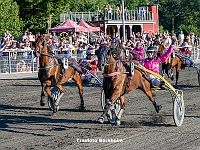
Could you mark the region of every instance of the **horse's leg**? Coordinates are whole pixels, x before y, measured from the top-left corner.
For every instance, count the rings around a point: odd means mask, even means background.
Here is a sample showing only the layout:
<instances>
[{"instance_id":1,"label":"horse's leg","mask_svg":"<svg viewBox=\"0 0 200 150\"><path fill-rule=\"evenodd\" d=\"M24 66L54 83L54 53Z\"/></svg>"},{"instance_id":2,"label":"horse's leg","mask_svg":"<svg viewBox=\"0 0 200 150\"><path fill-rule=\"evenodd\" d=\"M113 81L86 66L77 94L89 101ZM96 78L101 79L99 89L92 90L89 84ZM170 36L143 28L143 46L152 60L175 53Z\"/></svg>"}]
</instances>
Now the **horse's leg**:
<instances>
[{"instance_id":1,"label":"horse's leg","mask_svg":"<svg viewBox=\"0 0 200 150\"><path fill-rule=\"evenodd\" d=\"M40 105L43 106L45 105L45 99L44 101L45 95L44 87L46 83L44 80L45 80L44 77L45 79L44 75L44 71L43 73L40 69L38 72L38 78L41 84L42 88L41 92L41 96Z\"/></svg>"},{"instance_id":2,"label":"horse's leg","mask_svg":"<svg viewBox=\"0 0 200 150\"><path fill-rule=\"evenodd\" d=\"M170 78L173 82L174 78L174 74L173 76L174 68L176 66L171 66L171 69ZM177 69L177 66L176 67Z\"/></svg>"},{"instance_id":3,"label":"horse's leg","mask_svg":"<svg viewBox=\"0 0 200 150\"><path fill-rule=\"evenodd\" d=\"M171 67L170 63L169 62L166 66L165 73L166 73L168 78L170 78L171 75L170 75L169 71Z\"/></svg>"},{"instance_id":4,"label":"horse's leg","mask_svg":"<svg viewBox=\"0 0 200 150\"><path fill-rule=\"evenodd\" d=\"M180 72L182 63L180 61L177 65L176 70L176 85L175 83L176 87L178 84L179 72Z\"/></svg>"},{"instance_id":5,"label":"horse's leg","mask_svg":"<svg viewBox=\"0 0 200 150\"><path fill-rule=\"evenodd\" d=\"M107 102L104 108L103 113L98 119L97 121L100 123L103 123L104 121L105 116L106 116L108 111L113 108L114 108L114 103L113 105L110 101L108 102Z\"/></svg>"},{"instance_id":6,"label":"horse's leg","mask_svg":"<svg viewBox=\"0 0 200 150\"><path fill-rule=\"evenodd\" d=\"M151 101L154 106L155 109L158 114L161 109L163 107L161 105L157 105L153 97L152 92L150 86L150 84L147 80L143 81L147 83L143 83L142 89L144 93L148 96L149 100Z\"/></svg>"},{"instance_id":7,"label":"horse's leg","mask_svg":"<svg viewBox=\"0 0 200 150\"><path fill-rule=\"evenodd\" d=\"M107 102L104 108L103 114L99 117L97 121L100 123L103 123L104 121L104 119L108 111L111 110L112 114L112 120L110 120L114 123L116 120L116 115L114 111L114 104L118 97L119 99L120 95L120 91L122 91L122 87L120 86L119 85L123 82L120 82L118 81L120 80L116 81L120 83L116 83L115 86L115 88L113 92L110 100L108 101L110 102Z\"/></svg>"},{"instance_id":8,"label":"horse's leg","mask_svg":"<svg viewBox=\"0 0 200 150\"><path fill-rule=\"evenodd\" d=\"M57 85L58 90L59 88L60 94L55 103L55 106L58 111L59 108L59 103L62 96L64 95L65 91L64 87L61 85Z\"/></svg>"},{"instance_id":9,"label":"horse's leg","mask_svg":"<svg viewBox=\"0 0 200 150\"><path fill-rule=\"evenodd\" d=\"M125 103L124 96L120 96L120 100L121 108L118 114L117 115L117 119L116 122L118 126L119 124L120 126L121 122L120 120L125 108Z\"/></svg>"},{"instance_id":10,"label":"horse's leg","mask_svg":"<svg viewBox=\"0 0 200 150\"><path fill-rule=\"evenodd\" d=\"M80 106L79 110L81 111L85 111L84 101L83 96L83 92L82 79L82 75L77 72L76 71L76 75L74 79L76 84L77 84L79 92L80 100Z\"/></svg>"},{"instance_id":11,"label":"horse's leg","mask_svg":"<svg viewBox=\"0 0 200 150\"><path fill-rule=\"evenodd\" d=\"M47 83L44 89L47 94L52 102L53 106L54 106L53 115L53 116L57 116L56 115L57 110L55 106L55 102L52 96L51 95L51 89L50 91L51 85L50 87L51 83L50 85L48 84ZM51 81L50 80L50 82L51 82Z\"/></svg>"},{"instance_id":12,"label":"horse's leg","mask_svg":"<svg viewBox=\"0 0 200 150\"><path fill-rule=\"evenodd\" d=\"M41 97L40 104L41 106L45 106L45 102L46 103L44 99L45 97L44 87L45 83L43 82L41 82L42 89L41 92Z\"/></svg>"}]
</instances>

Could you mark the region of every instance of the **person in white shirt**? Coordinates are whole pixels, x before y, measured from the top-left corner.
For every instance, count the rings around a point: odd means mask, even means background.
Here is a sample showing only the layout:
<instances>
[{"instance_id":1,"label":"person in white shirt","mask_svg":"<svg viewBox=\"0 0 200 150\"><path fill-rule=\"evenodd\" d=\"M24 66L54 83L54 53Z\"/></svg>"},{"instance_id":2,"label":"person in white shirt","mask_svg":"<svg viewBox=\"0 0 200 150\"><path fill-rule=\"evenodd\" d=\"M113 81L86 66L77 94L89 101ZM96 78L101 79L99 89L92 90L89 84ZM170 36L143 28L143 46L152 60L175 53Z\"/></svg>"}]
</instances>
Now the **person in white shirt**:
<instances>
[{"instance_id":1,"label":"person in white shirt","mask_svg":"<svg viewBox=\"0 0 200 150\"><path fill-rule=\"evenodd\" d=\"M184 40L184 36L183 31L181 31L178 37L179 45L180 46L183 44Z\"/></svg>"}]
</instances>

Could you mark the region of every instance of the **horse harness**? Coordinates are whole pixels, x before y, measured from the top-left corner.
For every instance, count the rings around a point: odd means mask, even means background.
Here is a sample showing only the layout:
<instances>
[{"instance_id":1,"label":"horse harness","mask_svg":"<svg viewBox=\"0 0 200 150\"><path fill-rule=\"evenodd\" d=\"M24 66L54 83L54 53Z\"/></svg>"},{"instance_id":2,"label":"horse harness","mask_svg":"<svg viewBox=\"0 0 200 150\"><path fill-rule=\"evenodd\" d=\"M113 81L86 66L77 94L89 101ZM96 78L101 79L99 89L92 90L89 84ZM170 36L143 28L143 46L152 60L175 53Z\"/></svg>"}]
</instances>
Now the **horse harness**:
<instances>
[{"instance_id":1,"label":"horse harness","mask_svg":"<svg viewBox=\"0 0 200 150\"><path fill-rule=\"evenodd\" d=\"M43 45L43 49L46 44L47 46L48 51L50 54L43 53L40 51L38 52L37 50L37 57L46 56L50 57L51 58L55 58L58 62L59 63L54 63L54 64L49 66L39 67L39 70L45 70L51 68L53 68L55 66L60 66L60 68L61 72L57 83L58 85L61 81L65 73L61 70L64 69L61 59L55 56L50 47L48 44L48 43L45 42ZM83 74L81 70L76 67L73 63L74 62L70 62L69 65L71 67L80 74Z\"/></svg>"},{"instance_id":2,"label":"horse harness","mask_svg":"<svg viewBox=\"0 0 200 150\"><path fill-rule=\"evenodd\" d=\"M107 66L111 64L116 64L117 68L119 68L114 72L106 74L107 73L103 73L103 77L110 77L115 76L121 74L127 74L128 80L126 84L125 91L124 89L124 94L128 92L130 85L130 83L133 77L134 73L134 62L130 60L127 59L129 54L126 51L126 60L123 60L119 59L114 62L106 63L106 67ZM122 64L126 71L120 71L119 67L117 66L121 66L119 65ZM115 58L115 53L113 57Z\"/></svg>"}]
</instances>

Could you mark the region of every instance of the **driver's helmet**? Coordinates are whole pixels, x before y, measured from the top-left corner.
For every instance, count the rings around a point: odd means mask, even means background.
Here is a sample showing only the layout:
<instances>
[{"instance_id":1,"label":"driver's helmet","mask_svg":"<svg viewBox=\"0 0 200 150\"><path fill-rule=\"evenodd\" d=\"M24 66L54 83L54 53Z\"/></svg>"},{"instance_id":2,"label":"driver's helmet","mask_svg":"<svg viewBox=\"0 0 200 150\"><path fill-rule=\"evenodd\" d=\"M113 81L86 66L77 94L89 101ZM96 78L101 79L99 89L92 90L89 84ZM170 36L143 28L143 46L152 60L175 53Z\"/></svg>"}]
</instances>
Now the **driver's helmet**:
<instances>
[{"instance_id":1,"label":"driver's helmet","mask_svg":"<svg viewBox=\"0 0 200 150\"><path fill-rule=\"evenodd\" d=\"M90 46L86 51L87 55L95 55L95 48L92 46Z\"/></svg>"},{"instance_id":2,"label":"driver's helmet","mask_svg":"<svg viewBox=\"0 0 200 150\"><path fill-rule=\"evenodd\" d=\"M147 53L150 52L156 52L156 47L152 46L149 46L146 51Z\"/></svg>"},{"instance_id":3,"label":"driver's helmet","mask_svg":"<svg viewBox=\"0 0 200 150\"><path fill-rule=\"evenodd\" d=\"M146 51L148 58L153 59L156 55L156 47L153 46L149 46Z\"/></svg>"}]
</instances>

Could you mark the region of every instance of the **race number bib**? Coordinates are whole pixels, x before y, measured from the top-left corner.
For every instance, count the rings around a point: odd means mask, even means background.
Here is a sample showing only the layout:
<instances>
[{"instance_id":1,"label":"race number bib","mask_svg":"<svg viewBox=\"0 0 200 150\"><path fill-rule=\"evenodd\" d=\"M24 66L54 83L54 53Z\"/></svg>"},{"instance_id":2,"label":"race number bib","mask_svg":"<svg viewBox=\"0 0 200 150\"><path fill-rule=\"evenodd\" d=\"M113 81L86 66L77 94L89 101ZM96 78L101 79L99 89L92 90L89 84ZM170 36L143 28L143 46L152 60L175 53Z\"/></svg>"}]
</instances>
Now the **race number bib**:
<instances>
[{"instance_id":1,"label":"race number bib","mask_svg":"<svg viewBox=\"0 0 200 150\"><path fill-rule=\"evenodd\" d=\"M65 58L64 56L63 61L63 65L64 69L68 69L68 58Z\"/></svg>"},{"instance_id":2,"label":"race number bib","mask_svg":"<svg viewBox=\"0 0 200 150\"><path fill-rule=\"evenodd\" d=\"M132 77L134 74L134 62L131 62L130 67L130 73Z\"/></svg>"}]
</instances>

